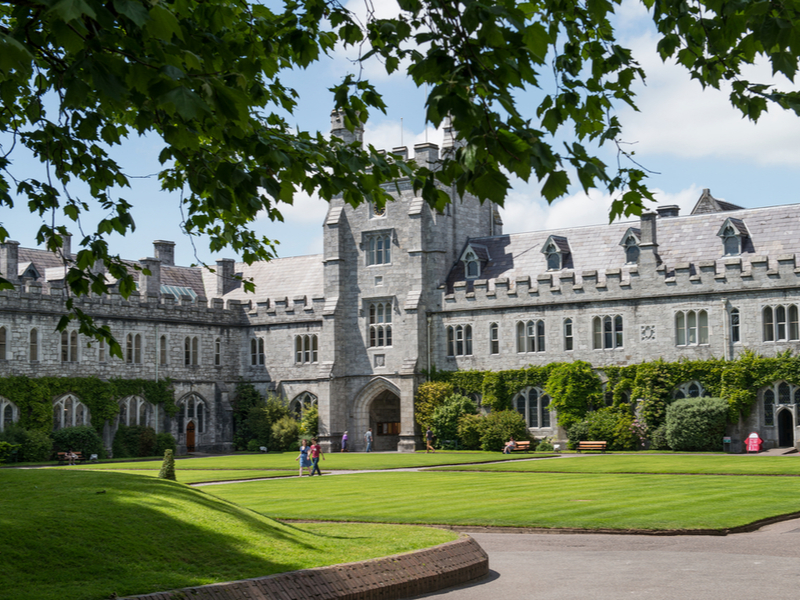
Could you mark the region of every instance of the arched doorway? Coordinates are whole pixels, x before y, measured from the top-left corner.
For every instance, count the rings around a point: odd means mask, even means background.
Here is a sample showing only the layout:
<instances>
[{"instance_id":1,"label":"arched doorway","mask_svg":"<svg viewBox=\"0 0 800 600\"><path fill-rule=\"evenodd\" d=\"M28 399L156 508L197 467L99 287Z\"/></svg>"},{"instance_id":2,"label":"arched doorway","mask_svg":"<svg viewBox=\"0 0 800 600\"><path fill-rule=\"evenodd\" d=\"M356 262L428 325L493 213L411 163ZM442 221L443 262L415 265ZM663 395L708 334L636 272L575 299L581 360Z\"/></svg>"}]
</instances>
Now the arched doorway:
<instances>
[{"instance_id":1,"label":"arched doorway","mask_svg":"<svg viewBox=\"0 0 800 600\"><path fill-rule=\"evenodd\" d=\"M779 447L790 447L794 446L793 418L790 410L783 409L778 414L778 443Z\"/></svg>"},{"instance_id":2,"label":"arched doorway","mask_svg":"<svg viewBox=\"0 0 800 600\"><path fill-rule=\"evenodd\" d=\"M195 426L194 421L189 421L186 427L186 448L188 453L195 452Z\"/></svg>"},{"instance_id":3,"label":"arched doorway","mask_svg":"<svg viewBox=\"0 0 800 600\"><path fill-rule=\"evenodd\" d=\"M374 447L375 451L396 451L400 440L401 422L400 398L390 390L384 390L369 403L369 426L373 431ZM363 431L358 433L363 437Z\"/></svg>"}]
</instances>

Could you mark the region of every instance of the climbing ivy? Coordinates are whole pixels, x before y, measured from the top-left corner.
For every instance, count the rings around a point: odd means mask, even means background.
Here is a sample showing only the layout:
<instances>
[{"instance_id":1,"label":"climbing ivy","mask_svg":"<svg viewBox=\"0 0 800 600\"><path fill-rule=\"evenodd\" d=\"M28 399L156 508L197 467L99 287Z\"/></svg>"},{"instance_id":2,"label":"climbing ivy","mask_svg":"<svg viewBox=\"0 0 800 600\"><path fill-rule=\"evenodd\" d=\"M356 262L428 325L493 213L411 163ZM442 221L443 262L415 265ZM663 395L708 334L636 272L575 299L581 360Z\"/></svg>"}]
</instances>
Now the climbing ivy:
<instances>
[{"instance_id":1,"label":"climbing ivy","mask_svg":"<svg viewBox=\"0 0 800 600\"><path fill-rule=\"evenodd\" d=\"M53 399L68 393L73 394L89 409L93 426L99 431L105 422L113 418L119 411L118 400L127 396L139 395L152 404L161 405L166 413L171 416L177 412L170 380L153 381L138 379L127 380L115 379L105 381L95 377L52 377L30 378L26 376L0 377L0 396L6 398L18 407L20 416L20 425L26 429L39 430L47 432L52 431L53 421Z\"/></svg>"},{"instance_id":2,"label":"climbing ivy","mask_svg":"<svg viewBox=\"0 0 800 600\"><path fill-rule=\"evenodd\" d=\"M758 397L758 390L781 380L800 387L800 357L788 351L775 357L763 357L748 351L731 361L715 358L705 360L668 362L661 359L629 366L610 366L594 369L590 364L579 361L571 363L553 363L543 366L530 366L522 369L498 371L432 371L427 375L431 381L447 382L463 394L482 393L482 405L496 411L512 409L512 400L518 392L528 387L539 387L551 396L551 406L560 411L560 426L566 414L569 422L600 406L604 394L606 403L617 407L636 402L639 417L652 431L664 422L667 406L672 403L675 387L690 381L698 381L711 396L725 398L729 407L728 419L733 422L747 417ZM595 374L590 376L588 370L593 370Z\"/></svg>"}]
</instances>

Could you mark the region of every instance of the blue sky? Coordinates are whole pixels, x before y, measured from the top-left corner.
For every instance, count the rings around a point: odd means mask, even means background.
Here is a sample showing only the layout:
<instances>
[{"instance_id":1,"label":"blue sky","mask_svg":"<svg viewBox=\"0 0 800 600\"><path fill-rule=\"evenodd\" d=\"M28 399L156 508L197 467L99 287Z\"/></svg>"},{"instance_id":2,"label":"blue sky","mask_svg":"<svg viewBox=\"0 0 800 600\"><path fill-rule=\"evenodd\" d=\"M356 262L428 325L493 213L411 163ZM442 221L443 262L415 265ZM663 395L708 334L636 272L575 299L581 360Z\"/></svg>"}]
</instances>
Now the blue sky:
<instances>
[{"instance_id":1,"label":"blue sky","mask_svg":"<svg viewBox=\"0 0 800 600\"><path fill-rule=\"evenodd\" d=\"M682 214L688 213L705 187L716 197L748 208L800 202L797 185L800 173L800 118L774 107L756 125L744 119L729 105L726 91L704 90L682 68L663 64L655 52L656 36L642 4L626 0L618 12L618 36L622 45L629 47L648 73L647 84L637 89L639 113L626 109L620 111L625 141L633 143L637 161L654 172L649 181L661 204L679 204ZM122 195L134 205L135 233L111 238L111 248L127 258L152 256L152 240L164 239L176 241L176 262L186 264L235 256L230 252L213 255L202 238L189 239L180 229L181 216L178 196L161 192L156 178L136 179L133 188ZM377 64L367 66L365 73L378 87L388 105L387 115L373 114L365 130L365 141L386 150L404 144L410 147L425 140L441 144L441 132L425 128L423 110L425 94L401 73L388 78ZM587 196L578 189L550 206L540 197L538 183L517 181L502 210L506 233L606 222L611 199L600 190ZM305 130L329 132L332 101L328 88L353 69L354 51L339 50L308 70L284 77L284 82L298 89L301 100L292 122ZM259 233L280 241L279 256L319 253L322 248L322 224L327 208L326 202L299 193L294 204L283 209L285 223L273 223L264 217L253 226ZM157 157L161 147L157 139L130 139L118 154L129 175L143 176L158 172ZM15 209L0 208L0 219L13 238L25 246L35 246L35 233L42 220L28 213L23 200ZM396 8L396 0L374 0L379 16L390 15ZM764 83L772 80L769 67L752 67L752 78ZM609 149L600 156L610 164L616 159ZM14 168L30 169L21 157ZM361 2L347 4L355 11L363 10ZM533 115L535 101L526 108ZM784 79L783 87L795 87Z\"/></svg>"}]
</instances>

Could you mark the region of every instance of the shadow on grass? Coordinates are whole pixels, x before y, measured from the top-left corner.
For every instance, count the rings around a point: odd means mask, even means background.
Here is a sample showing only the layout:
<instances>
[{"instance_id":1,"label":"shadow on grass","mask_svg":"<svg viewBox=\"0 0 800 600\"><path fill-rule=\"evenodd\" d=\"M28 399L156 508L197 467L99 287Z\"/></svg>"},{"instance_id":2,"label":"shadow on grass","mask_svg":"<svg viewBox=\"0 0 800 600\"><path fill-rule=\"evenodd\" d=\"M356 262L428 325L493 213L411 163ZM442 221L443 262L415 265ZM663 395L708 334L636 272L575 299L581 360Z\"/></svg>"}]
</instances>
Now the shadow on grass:
<instances>
[{"instance_id":1,"label":"shadow on grass","mask_svg":"<svg viewBox=\"0 0 800 600\"><path fill-rule=\"evenodd\" d=\"M315 552L314 535L267 518L179 484L144 476L115 473L39 470L10 470L0 473L1 504L0 517L0 552L5 566L0 571L0 587L6 600L90 599L144 593L271 574L308 567L308 556Z\"/></svg>"}]
</instances>

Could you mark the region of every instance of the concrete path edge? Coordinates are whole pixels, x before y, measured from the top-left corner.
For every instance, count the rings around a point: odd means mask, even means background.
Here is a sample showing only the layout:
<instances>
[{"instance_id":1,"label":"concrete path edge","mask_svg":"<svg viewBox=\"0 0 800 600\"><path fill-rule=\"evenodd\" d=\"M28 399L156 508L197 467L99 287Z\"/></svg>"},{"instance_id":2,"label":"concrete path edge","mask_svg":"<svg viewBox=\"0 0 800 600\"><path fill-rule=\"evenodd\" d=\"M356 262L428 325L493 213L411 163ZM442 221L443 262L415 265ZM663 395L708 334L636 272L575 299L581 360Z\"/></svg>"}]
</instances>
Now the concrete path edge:
<instances>
[{"instance_id":1,"label":"concrete path edge","mask_svg":"<svg viewBox=\"0 0 800 600\"><path fill-rule=\"evenodd\" d=\"M463 534L458 540L430 548L371 560L289 572L270 576L128 597L128 600L269 600L279 598L283 600L396 600L429 593L470 582L489 574L489 556L474 539Z\"/></svg>"}]
</instances>

